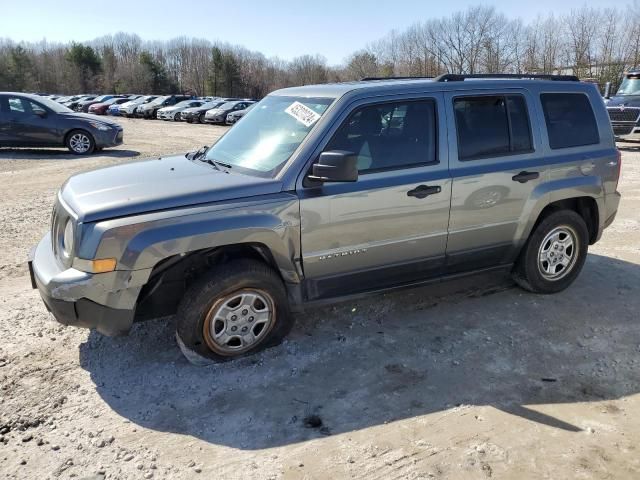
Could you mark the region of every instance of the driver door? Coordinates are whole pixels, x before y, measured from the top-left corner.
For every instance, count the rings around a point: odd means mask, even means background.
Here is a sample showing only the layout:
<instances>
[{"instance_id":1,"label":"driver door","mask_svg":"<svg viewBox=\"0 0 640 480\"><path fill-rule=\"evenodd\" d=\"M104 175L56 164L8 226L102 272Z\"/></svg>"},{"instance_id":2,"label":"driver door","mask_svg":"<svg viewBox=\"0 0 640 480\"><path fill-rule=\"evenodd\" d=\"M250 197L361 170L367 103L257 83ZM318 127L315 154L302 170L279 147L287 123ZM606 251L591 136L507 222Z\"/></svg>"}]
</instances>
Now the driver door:
<instances>
[{"instance_id":1,"label":"driver door","mask_svg":"<svg viewBox=\"0 0 640 480\"><path fill-rule=\"evenodd\" d=\"M7 96L8 114L8 135L12 140L13 144L17 146L39 146L62 145L62 140L59 136L55 120L56 114L47 110L39 104L25 98Z\"/></svg>"},{"instance_id":2,"label":"driver door","mask_svg":"<svg viewBox=\"0 0 640 480\"><path fill-rule=\"evenodd\" d=\"M404 100L363 102L352 109L322 151L341 150L355 152L358 158L359 179L352 183L327 182L319 186L306 187L300 191L302 261L309 299L339 296L408 283L439 275L444 265L451 191L446 144L446 132L438 126L438 119L444 117L442 96L438 93Z\"/></svg>"}]
</instances>

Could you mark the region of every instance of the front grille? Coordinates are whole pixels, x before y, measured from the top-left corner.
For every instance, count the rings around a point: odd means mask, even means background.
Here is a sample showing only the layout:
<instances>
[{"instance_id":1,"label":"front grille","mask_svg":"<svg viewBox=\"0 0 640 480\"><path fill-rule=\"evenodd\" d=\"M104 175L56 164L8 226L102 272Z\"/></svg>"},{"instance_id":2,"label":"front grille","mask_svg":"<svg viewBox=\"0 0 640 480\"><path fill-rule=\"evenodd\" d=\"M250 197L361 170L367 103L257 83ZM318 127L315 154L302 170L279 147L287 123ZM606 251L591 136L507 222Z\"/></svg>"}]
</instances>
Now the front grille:
<instances>
[{"instance_id":1,"label":"front grille","mask_svg":"<svg viewBox=\"0 0 640 480\"><path fill-rule=\"evenodd\" d=\"M637 123L640 112L640 109L636 108L627 108L609 107L608 111L611 122L632 122Z\"/></svg>"},{"instance_id":2,"label":"front grille","mask_svg":"<svg viewBox=\"0 0 640 480\"><path fill-rule=\"evenodd\" d=\"M631 134L634 128L634 125L613 125L613 129L614 135L620 136L624 135L628 135Z\"/></svg>"}]
</instances>

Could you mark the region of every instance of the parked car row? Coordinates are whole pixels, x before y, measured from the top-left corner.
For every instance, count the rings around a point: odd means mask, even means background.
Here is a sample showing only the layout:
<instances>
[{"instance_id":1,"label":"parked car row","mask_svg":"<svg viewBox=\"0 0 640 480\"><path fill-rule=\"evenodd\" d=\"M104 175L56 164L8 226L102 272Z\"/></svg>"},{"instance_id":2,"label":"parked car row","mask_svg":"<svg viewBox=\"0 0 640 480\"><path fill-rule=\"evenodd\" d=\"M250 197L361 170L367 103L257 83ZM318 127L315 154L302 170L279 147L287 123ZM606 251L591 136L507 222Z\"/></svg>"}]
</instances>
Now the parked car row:
<instances>
[{"instance_id":1,"label":"parked car row","mask_svg":"<svg viewBox=\"0 0 640 480\"><path fill-rule=\"evenodd\" d=\"M100 95L92 95L61 96L47 95L48 100L53 100L77 112L89 113L99 115L121 116L131 118L158 119L169 121L185 121L189 123L232 124L236 123L252 105L257 103L253 100L230 97L196 97L188 95L118 95L114 94Z\"/></svg>"}]
</instances>

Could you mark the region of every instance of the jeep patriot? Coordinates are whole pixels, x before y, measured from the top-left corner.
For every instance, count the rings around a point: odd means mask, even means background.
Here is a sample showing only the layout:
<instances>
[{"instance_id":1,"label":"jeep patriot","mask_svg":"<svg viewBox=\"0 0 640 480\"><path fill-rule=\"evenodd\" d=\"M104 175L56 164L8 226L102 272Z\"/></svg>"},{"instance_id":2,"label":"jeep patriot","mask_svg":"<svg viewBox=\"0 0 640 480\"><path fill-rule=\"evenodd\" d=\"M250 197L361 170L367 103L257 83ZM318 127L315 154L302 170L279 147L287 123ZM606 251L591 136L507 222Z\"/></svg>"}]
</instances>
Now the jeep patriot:
<instances>
[{"instance_id":1,"label":"jeep patriot","mask_svg":"<svg viewBox=\"0 0 640 480\"><path fill-rule=\"evenodd\" d=\"M447 75L431 79L367 79L356 82L286 88L267 95L214 145L189 154L117 165L71 176L57 193L50 230L32 252L29 263L33 284L56 319L63 324L93 328L106 335L126 334L135 321L175 314L177 343L190 362L224 361L278 344L292 328L293 312L322 303L492 269L507 269L522 288L540 294L560 292L572 283L582 269L588 251L614 219L620 199L617 189L621 160L605 105L596 88L571 76Z\"/></svg>"}]
</instances>

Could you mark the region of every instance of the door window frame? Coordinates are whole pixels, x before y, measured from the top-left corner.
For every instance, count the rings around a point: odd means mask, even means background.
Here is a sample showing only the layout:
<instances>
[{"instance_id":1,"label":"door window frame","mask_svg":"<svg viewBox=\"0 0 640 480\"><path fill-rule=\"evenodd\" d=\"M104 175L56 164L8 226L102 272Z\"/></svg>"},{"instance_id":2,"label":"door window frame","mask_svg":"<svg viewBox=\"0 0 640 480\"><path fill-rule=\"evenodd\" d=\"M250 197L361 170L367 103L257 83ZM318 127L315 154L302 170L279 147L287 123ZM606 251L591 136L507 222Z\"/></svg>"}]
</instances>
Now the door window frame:
<instances>
[{"instance_id":1,"label":"door window frame","mask_svg":"<svg viewBox=\"0 0 640 480\"><path fill-rule=\"evenodd\" d=\"M374 184L383 183L380 181L386 177L391 180L396 177L398 181L409 172L425 172L434 173L448 170L449 162L449 154L447 134L447 114L445 110L445 96L442 90L419 93L408 93L392 95L367 96L355 99L343 107L341 112L332 120L332 124L318 141L303 166L299 171L296 183L296 190L300 192L307 191L322 191L323 186L333 187L337 190L364 190L375 186L370 187L362 185L370 181ZM345 183L335 182L329 182L322 184L309 184L305 181L311 170L313 164L317 162L320 155L325 149L338 130L352 113L365 106L386 103L400 103L433 99L435 103L435 109L437 122L436 129L436 157L438 161L420 165L416 165L380 170L359 176L358 181ZM334 192L318 193L330 195Z\"/></svg>"},{"instance_id":2,"label":"door window frame","mask_svg":"<svg viewBox=\"0 0 640 480\"><path fill-rule=\"evenodd\" d=\"M541 113L530 90L521 87L457 90L445 93L448 132L450 132L448 146L450 158L450 168L453 177L464 175L466 171L470 173L480 167L493 165L495 170L504 169L507 163L534 161L538 162L543 152L542 134L540 130ZM498 154L470 160L460 160L458 150L458 132L455 118L454 105L454 99L462 97L497 96L508 96L511 95L523 95L529 117L530 131L532 143L532 150L525 152L506 152L507 154Z\"/></svg>"}]
</instances>

